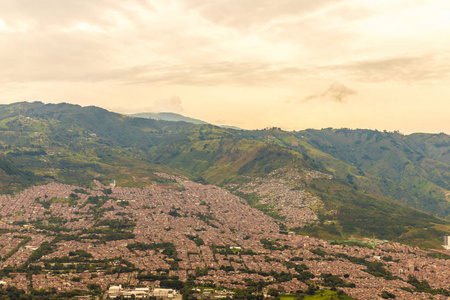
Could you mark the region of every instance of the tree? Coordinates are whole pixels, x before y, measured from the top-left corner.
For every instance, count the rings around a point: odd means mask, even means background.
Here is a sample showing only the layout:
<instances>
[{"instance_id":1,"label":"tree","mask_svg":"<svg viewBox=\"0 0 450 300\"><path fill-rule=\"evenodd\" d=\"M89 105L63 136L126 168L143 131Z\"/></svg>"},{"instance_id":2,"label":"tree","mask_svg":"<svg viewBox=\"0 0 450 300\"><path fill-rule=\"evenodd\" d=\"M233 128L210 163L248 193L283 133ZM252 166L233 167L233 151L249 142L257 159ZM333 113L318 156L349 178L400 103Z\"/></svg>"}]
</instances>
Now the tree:
<instances>
[{"instance_id":1,"label":"tree","mask_svg":"<svg viewBox=\"0 0 450 300\"><path fill-rule=\"evenodd\" d=\"M395 299L396 297L395 295L386 291L381 291L383 292L379 295L383 298L386 299Z\"/></svg>"}]
</instances>

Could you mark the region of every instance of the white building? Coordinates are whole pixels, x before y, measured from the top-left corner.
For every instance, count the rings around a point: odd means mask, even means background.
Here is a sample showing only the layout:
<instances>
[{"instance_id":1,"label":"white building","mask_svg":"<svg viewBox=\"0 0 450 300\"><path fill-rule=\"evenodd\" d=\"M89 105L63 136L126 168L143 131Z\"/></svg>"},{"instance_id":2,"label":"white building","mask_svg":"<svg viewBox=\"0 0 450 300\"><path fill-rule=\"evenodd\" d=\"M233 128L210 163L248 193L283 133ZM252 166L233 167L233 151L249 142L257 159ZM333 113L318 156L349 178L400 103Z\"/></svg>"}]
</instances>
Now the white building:
<instances>
[{"instance_id":1,"label":"white building","mask_svg":"<svg viewBox=\"0 0 450 300\"><path fill-rule=\"evenodd\" d=\"M128 289L123 289L121 285L117 285L119 286L112 286L108 289L107 294L107 295L110 299L114 299L120 296L127 299L131 298L140 299L148 298L150 293L150 288L146 287L142 288Z\"/></svg>"},{"instance_id":2,"label":"white building","mask_svg":"<svg viewBox=\"0 0 450 300\"><path fill-rule=\"evenodd\" d=\"M110 287L106 293L107 293L107 295L110 299L114 299L119 296L120 293L122 289L122 286L120 285L116 286L110 286Z\"/></svg>"},{"instance_id":3,"label":"white building","mask_svg":"<svg viewBox=\"0 0 450 300\"><path fill-rule=\"evenodd\" d=\"M156 288L153 291L153 295L154 297L165 298L173 298L177 296L177 291L172 289Z\"/></svg>"},{"instance_id":4,"label":"white building","mask_svg":"<svg viewBox=\"0 0 450 300\"><path fill-rule=\"evenodd\" d=\"M443 245L446 250L450 250L450 235L446 235L445 237L444 235L444 245Z\"/></svg>"}]
</instances>

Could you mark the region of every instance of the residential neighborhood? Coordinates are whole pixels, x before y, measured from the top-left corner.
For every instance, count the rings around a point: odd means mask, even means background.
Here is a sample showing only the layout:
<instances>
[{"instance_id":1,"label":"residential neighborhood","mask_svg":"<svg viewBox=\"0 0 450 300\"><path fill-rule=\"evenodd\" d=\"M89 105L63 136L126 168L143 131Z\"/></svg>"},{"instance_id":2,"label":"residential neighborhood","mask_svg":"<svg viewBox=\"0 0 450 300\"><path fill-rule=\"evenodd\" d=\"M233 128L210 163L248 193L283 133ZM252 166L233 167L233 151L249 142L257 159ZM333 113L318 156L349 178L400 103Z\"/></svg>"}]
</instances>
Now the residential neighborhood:
<instances>
[{"instance_id":1,"label":"residential neighborhood","mask_svg":"<svg viewBox=\"0 0 450 300\"><path fill-rule=\"evenodd\" d=\"M173 184L153 184L143 188L126 188L115 186L105 186L98 182L94 188L88 189L55 183L32 187L16 195L0 195L0 252L4 285L25 290L53 289L58 292L98 290L114 299L114 295L149 294L159 288L167 288L168 283L192 281L196 287L213 287L213 294L224 290L229 297L237 289L243 289L254 283L261 283L261 294L273 290L288 294L307 289L311 285L325 288L324 274L335 275L346 283L336 287L355 299L381 299L381 290L394 294L397 299L429 299L430 294L418 291L409 283L413 277L420 282L426 281L432 289L450 289L450 251L442 249L438 251L426 251L419 248L381 240L372 240L374 246L346 245L281 231L276 220L249 206L244 199L218 187L196 183L180 177L158 174L173 181ZM299 201L308 210L308 204L317 206L319 202L301 192L288 193L290 201ZM291 224L313 222L318 218L313 214L296 213L285 216ZM273 185L272 195L278 198L282 188L280 182L264 182L252 187L263 194L262 187ZM5 272L25 265L34 266L37 271L32 274L23 272ZM379 276L367 267L373 264L385 273ZM432 294L433 299L449 299L444 294ZM180 297L180 291L173 289L172 298Z\"/></svg>"}]
</instances>

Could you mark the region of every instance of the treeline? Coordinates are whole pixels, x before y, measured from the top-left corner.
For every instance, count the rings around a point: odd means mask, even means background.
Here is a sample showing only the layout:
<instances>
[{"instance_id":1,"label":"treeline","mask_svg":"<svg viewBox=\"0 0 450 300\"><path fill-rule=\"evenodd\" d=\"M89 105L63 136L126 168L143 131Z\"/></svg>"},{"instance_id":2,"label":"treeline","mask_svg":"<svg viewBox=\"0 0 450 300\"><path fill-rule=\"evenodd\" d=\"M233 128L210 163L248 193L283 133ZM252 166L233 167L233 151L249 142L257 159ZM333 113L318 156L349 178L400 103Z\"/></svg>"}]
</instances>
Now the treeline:
<instances>
[{"instance_id":1,"label":"treeline","mask_svg":"<svg viewBox=\"0 0 450 300\"><path fill-rule=\"evenodd\" d=\"M393 275L389 271L385 269L383 263L375 261L368 261L363 258L349 256L345 254L341 253L336 255L336 257L342 258L346 259L355 264L358 264L366 266L366 270L362 270L376 277L381 277L387 280L392 280L401 279L398 277Z\"/></svg>"},{"instance_id":2,"label":"treeline","mask_svg":"<svg viewBox=\"0 0 450 300\"><path fill-rule=\"evenodd\" d=\"M450 297L450 291L446 289L442 288L437 289L433 289L426 280L421 281L412 275L408 275L407 283L408 283L415 287L415 292L419 292L428 293L434 295L440 294L446 296ZM406 290L412 292L414 291L407 289L409 288L403 288Z\"/></svg>"},{"instance_id":3,"label":"treeline","mask_svg":"<svg viewBox=\"0 0 450 300\"><path fill-rule=\"evenodd\" d=\"M162 250L162 254L164 254L170 258L175 259L177 259L177 252L174 244L172 243L167 242L159 243L151 243L145 244L147 243L135 242L137 243L132 243L127 245L127 247L130 251L137 250L144 251L149 250L153 250L157 251Z\"/></svg>"}]
</instances>

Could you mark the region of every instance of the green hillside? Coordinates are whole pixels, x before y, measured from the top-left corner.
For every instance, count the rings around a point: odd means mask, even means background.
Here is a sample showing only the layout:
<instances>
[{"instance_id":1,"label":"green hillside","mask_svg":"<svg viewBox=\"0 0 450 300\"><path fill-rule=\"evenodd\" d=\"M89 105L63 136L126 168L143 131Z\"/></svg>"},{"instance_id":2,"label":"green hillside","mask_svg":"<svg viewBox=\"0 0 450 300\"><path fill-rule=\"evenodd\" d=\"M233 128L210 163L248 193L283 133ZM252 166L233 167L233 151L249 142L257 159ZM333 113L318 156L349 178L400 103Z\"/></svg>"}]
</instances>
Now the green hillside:
<instances>
[{"instance_id":1,"label":"green hillside","mask_svg":"<svg viewBox=\"0 0 450 300\"><path fill-rule=\"evenodd\" d=\"M12 193L23 189L23 187L29 186L35 184L44 183L44 178L35 174L30 171L23 171L18 168L10 162L5 158L0 158L0 190L4 193Z\"/></svg>"},{"instance_id":2,"label":"green hillside","mask_svg":"<svg viewBox=\"0 0 450 300\"><path fill-rule=\"evenodd\" d=\"M154 171L183 175L200 182L224 186L235 192L244 184L263 178L269 178L274 171L288 168L303 172L311 171L334 175L333 179L314 178L294 180L292 189L303 190L319 198L323 205L312 208L319 217L318 221L305 227L287 229L313 236L334 240L343 237L377 237L427 247L439 247L443 235L450 231L450 222L409 207L409 205L442 217L449 217L449 205L445 198L449 187L448 136L419 134L410 136L365 130L310 130L299 132L286 132L278 129L249 131L234 130L214 126L136 118L109 112L100 108L63 104L23 103L0 106L0 175L2 192L9 192L31 185L53 180L87 187L96 179L106 184L113 180L123 186L145 186L155 181L162 182L167 180L154 175ZM253 205L271 216L277 216L277 212L266 205L261 205L256 195L242 195ZM278 222L285 227L280 217Z\"/></svg>"},{"instance_id":3,"label":"green hillside","mask_svg":"<svg viewBox=\"0 0 450 300\"><path fill-rule=\"evenodd\" d=\"M411 208L375 194L371 194L360 190L344 180L336 180L332 181L320 179L308 184L309 190L323 200L325 207L321 210L320 223L297 230L301 233L319 237L329 235L329 239L334 239L338 240L350 237L373 237L395 241L418 246L437 248L442 244L442 238L450 229L450 223L444 219L440 219L426 213Z\"/></svg>"},{"instance_id":4,"label":"green hillside","mask_svg":"<svg viewBox=\"0 0 450 300\"><path fill-rule=\"evenodd\" d=\"M450 214L450 202L448 198L448 193L450 189L450 137L444 134L433 135L429 134L417 134L406 136L396 133L366 130L330 129L323 130L307 130L295 134L303 136L306 141L318 149L361 170L376 186L364 184L366 182L354 178L355 174L350 173L350 181L354 181L359 185L408 205L444 218L448 218Z\"/></svg>"},{"instance_id":5,"label":"green hillside","mask_svg":"<svg viewBox=\"0 0 450 300\"><path fill-rule=\"evenodd\" d=\"M82 108L78 106L65 104L53 105L44 105L40 103L20 103L3 107L0 111L0 152L5 160L3 170L10 180L2 180L3 192L10 192L33 184L37 184L52 180L65 183L86 186L92 185L94 178L106 184L114 180L130 186L143 186L154 180L159 181L165 180L154 175L154 171L165 171L169 173L175 172L167 167L153 164L140 158L136 153L139 149L133 152L118 144L133 143L132 138L143 139L147 136L141 129L137 130L132 126L123 125L118 121L127 117L97 108Z\"/></svg>"}]
</instances>

